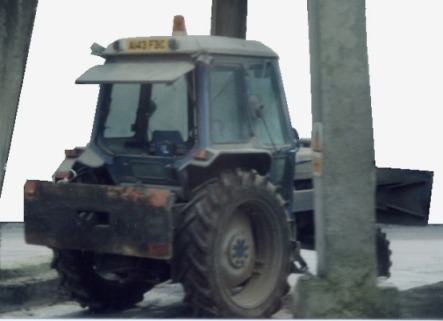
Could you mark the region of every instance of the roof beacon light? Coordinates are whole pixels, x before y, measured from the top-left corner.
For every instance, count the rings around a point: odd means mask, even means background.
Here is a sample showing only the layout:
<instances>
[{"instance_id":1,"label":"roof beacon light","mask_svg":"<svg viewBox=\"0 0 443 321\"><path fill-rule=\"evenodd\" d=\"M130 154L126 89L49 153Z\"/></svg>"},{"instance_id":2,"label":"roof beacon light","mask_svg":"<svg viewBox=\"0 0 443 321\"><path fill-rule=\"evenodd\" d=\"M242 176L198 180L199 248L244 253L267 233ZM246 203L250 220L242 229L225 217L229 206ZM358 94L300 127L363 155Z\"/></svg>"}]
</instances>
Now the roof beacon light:
<instances>
[{"instance_id":1,"label":"roof beacon light","mask_svg":"<svg viewBox=\"0 0 443 321\"><path fill-rule=\"evenodd\" d=\"M173 27L172 36L183 36L187 35L187 34L184 16L180 15L175 15L173 21Z\"/></svg>"}]
</instances>

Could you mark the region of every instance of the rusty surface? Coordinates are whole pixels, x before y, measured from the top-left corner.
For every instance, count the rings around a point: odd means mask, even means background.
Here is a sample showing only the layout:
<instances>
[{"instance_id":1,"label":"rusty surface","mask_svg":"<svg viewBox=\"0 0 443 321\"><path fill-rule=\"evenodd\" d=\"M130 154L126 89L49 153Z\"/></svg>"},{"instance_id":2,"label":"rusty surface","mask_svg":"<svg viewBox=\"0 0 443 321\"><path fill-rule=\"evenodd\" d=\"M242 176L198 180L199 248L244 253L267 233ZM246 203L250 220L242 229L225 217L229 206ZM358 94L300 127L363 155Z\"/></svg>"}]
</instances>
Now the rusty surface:
<instances>
[{"instance_id":1,"label":"rusty surface","mask_svg":"<svg viewBox=\"0 0 443 321\"><path fill-rule=\"evenodd\" d=\"M25 235L27 243L47 246L53 248L65 248L161 259L168 259L172 257L172 216L169 209L172 202L172 196L170 190L127 186L112 186L81 184L61 184L39 181L29 181L25 184L24 209Z\"/></svg>"},{"instance_id":2,"label":"rusty surface","mask_svg":"<svg viewBox=\"0 0 443 321\"><path fill-rule=\"evenodd\" d=\"M146 201L149 206L158 207L167 207L169 199L170 194L169 190L163 189L157 189L149 188L141 190L139 188L129 187L123 187L121 195L123 200L135 202L142 201L142 202Z\"/></svg>"},{"instance_id":3,"label":"rusty surface","mask_svg":"<svg viewBox=\"0 0 443 321\"><path fill-rule=\"evenodd\" d=\"M33 196L35 193L37 182L38 181L32 180L27 180L24 187L24 192L25 196L29 197L33 197Z\"/></svg>"}]
</instances>

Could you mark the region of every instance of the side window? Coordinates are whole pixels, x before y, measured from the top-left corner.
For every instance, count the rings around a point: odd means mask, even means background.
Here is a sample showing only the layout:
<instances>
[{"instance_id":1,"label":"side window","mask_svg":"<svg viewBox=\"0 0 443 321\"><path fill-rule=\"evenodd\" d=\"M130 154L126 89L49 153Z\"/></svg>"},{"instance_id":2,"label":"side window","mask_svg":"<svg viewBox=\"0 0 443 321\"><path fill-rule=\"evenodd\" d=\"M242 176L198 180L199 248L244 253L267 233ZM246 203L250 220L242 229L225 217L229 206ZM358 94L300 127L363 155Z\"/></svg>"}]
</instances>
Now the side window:
<instances>
[{"instance_id":1,"label":"side window","mask_svg":"<svg viewBox=\"0 0 443 321\"><path fill-rule=\"evenodd\" d=\"M230 143L243 142L248 139L248 130L249 126L247 118L246 104L247 104L246 96L244 70L240 68L226 67L216 67L210 71L209 79L210 87L210 121L211 139L213 143Z\"/></svg>"},{"instance_id":2,"label":"side window","mask_svg":"<svg viewBox=\"0 0 443 321\"><path fill-rule=\"evenodd\" d=\"M261 104L261 110L258 114L253 120L253 125L258 141L265 146L279 146L288 144L289 138L287 134L285 118L280 92L278 86L278 80L276 72L272 64L267 63L250 66L249 71L250 79L251 95L257 103Z\"/></svg>"}]
</instances>

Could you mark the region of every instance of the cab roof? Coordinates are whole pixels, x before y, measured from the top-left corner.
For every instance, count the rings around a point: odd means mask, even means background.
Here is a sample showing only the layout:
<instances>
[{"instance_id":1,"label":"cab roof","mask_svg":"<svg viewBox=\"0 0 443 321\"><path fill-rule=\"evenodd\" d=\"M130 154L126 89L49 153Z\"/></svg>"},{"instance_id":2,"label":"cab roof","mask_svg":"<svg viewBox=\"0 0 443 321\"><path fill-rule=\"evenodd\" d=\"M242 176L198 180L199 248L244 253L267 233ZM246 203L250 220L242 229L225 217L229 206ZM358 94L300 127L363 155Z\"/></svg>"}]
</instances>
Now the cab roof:
<instances>
[{"instance_id":1,"label":"cab roof","mask_svg":"<svg viewBox=\"0 0 443 321\"><path fill-rule=\"evenodd\" d=\"M257 41L217 36L197 36L181 35L179 36L167 36L145 37L125 38L117 40L112 43L105 48L100 46L96 47L92 46L92 53L105 58L113 56L171 54L169 55L184 54L195 56L202 54L213 54L243 56L247 56L277 58L278 56L274 51L262 43Z\"/></svg>"}]
</instances>

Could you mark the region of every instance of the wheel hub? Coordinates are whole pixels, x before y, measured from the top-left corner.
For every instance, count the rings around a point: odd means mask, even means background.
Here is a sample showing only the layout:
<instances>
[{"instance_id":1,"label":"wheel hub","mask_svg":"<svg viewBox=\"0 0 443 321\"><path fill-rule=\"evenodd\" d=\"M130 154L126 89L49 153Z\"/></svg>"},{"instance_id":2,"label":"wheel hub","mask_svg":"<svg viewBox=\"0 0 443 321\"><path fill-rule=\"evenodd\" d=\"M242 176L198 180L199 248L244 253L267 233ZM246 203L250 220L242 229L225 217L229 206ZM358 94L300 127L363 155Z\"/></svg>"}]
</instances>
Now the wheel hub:
<instances>
[{"instance_id":1,"label":"wheel hub","mask_svg":"<svg viewBox=\"0 0 443 321\"><path fill-rule=\"evenodd\" d=\"M229 260L232 266L236 268L240 268L244 267L250 255L249 251L250 247L245 237L240 235L235 235L230 242L229 251Z\"/></svg>"},{"instance_id":2,"label":"wheel hub","mask_svg":"<svg viewBox=\"0 0 443 321\"><path fill-rule=\"evenodd\" d=\"M227 286L232 289L237 287L250 278L254 267L255 257L255 250L253 233L251 223L247 215L243 212L237 209L230 219L226 227L222 242L223 254L220 258L221 260L222 272Z\"/></svg>"}]
</instances>

